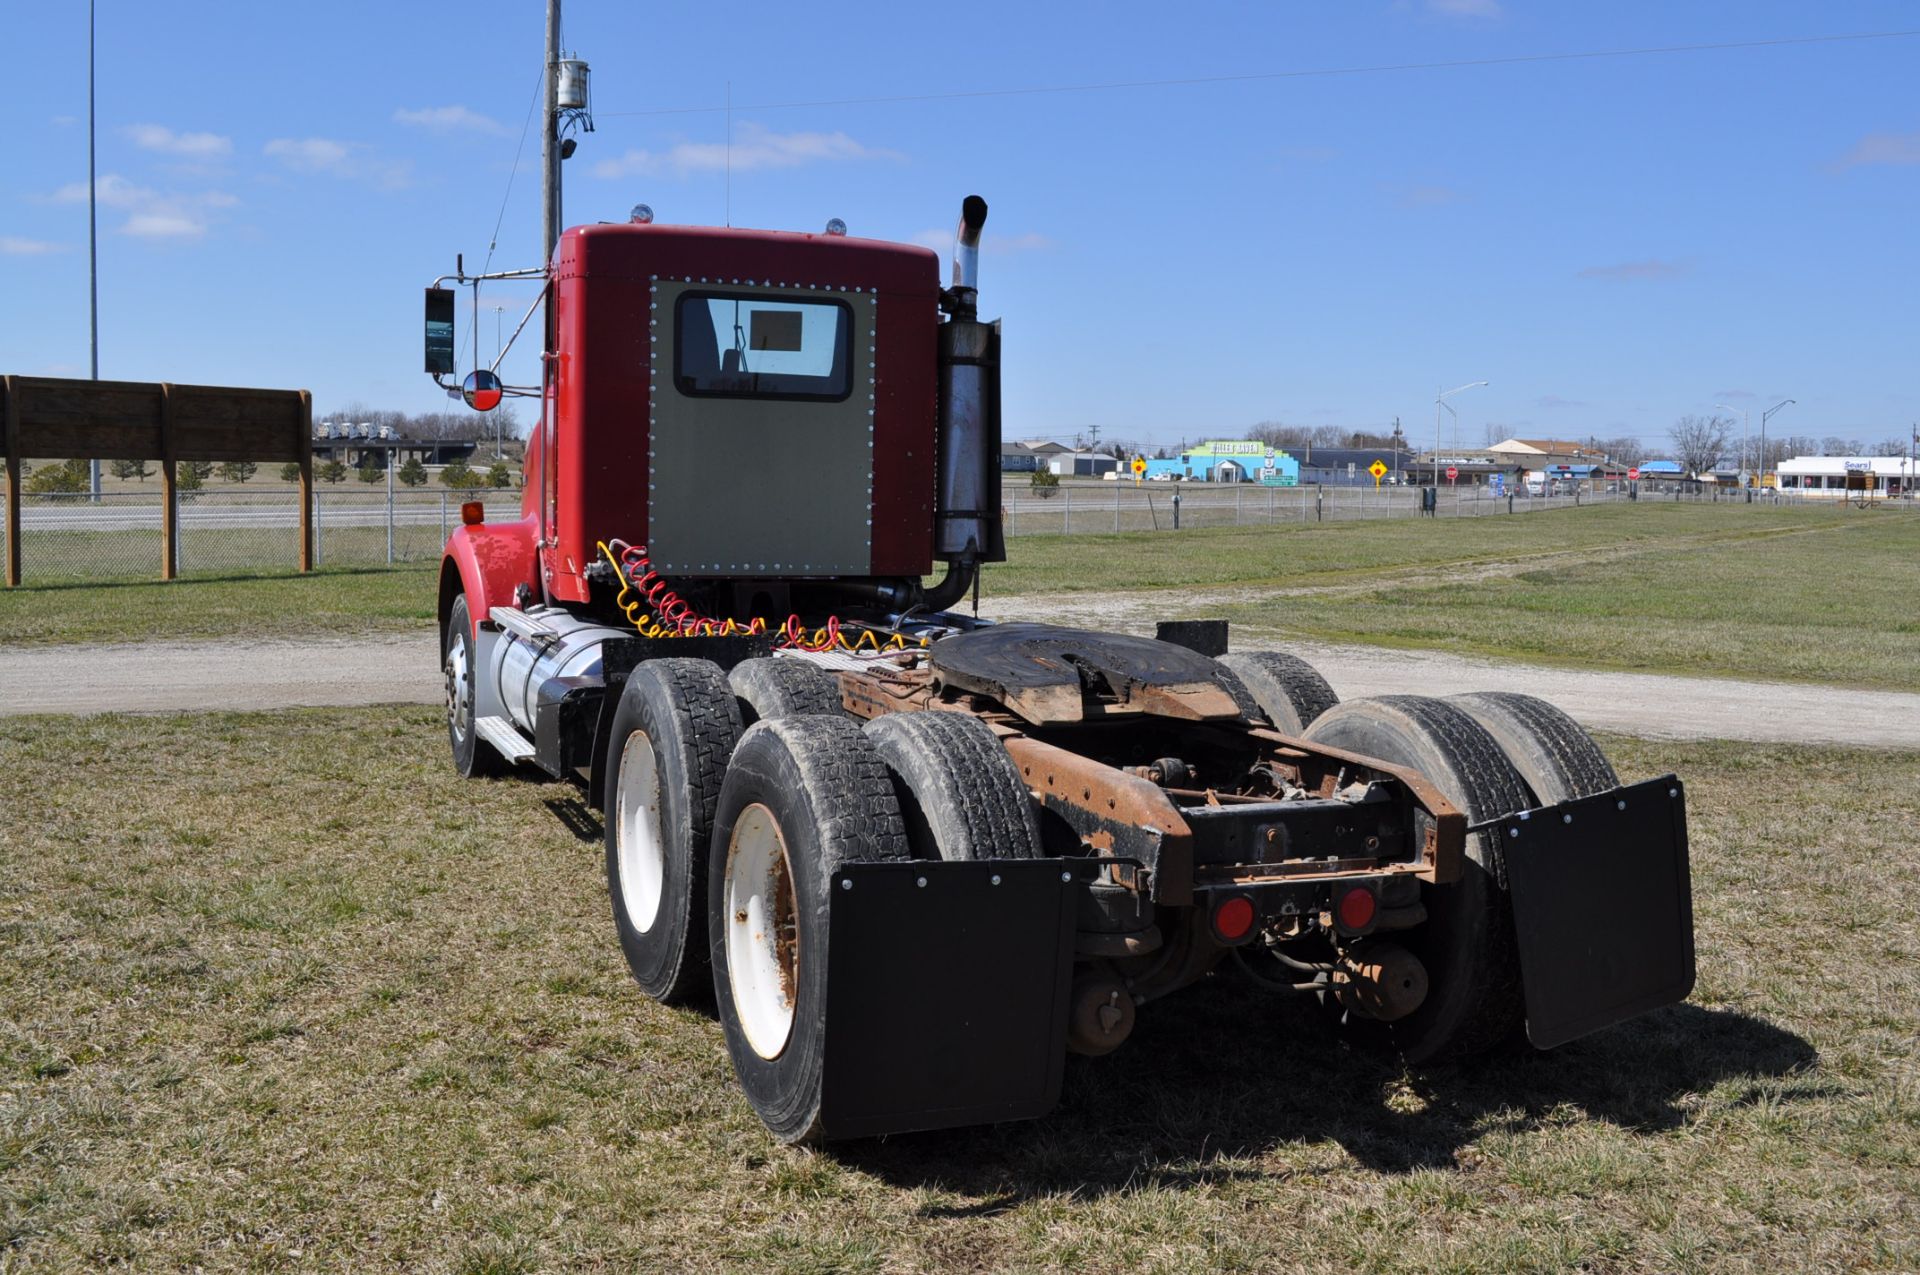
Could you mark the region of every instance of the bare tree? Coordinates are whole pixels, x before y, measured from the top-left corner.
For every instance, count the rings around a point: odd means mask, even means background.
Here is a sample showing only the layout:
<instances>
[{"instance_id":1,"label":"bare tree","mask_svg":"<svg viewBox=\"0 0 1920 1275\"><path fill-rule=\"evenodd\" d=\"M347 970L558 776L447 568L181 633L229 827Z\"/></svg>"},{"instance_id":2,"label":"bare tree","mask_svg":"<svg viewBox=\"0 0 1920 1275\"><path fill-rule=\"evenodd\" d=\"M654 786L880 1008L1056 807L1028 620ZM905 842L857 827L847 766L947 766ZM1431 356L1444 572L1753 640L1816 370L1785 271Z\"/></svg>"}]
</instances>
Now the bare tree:
<instances>
[{"instance_id":1,"label":"bare tree","mask_svg":"<svg viewBox=\"0 0 1920 1275\"><path fill-rule=\"evenodd\" d=\"M1304 427L1286 424L1282 422L1269 420L1258 423L1246 432L1247 439L1261 442L1271 447L1292 450L1303 449L1314 440L1312 431Z\"/></svg>"},{"instance_id":2,"label":"bare tree","mask_svg":"<svg viewBox=\"0 0 1920 1275\"><path fill-rule=\"evenodd\" d=\"M1712 470L1719 459L1725 454L1732 432L1732 419L1715 416L1688 415L1678 419L1670 431L1677 458L1684 470L1691 474L1701 474Z\"/></svg>"},{"instance_id":3,"label":"bare tree","mask_svg":"<svg viewBox=\"0 0 1920 1275\"><path fill-rule=\"evenodd\" d=\"M1903 457L1908 455L1909 444L1907 440L1902 438L1888 438L1875 445L1872 454L1881 457Z\"/></svg>"},{"instance_id":4,"label":"bare tree","mask_svg":"<svg viewBox=\"0 0 1920 1275\"><path fill-rule=\"evenodd\" d=\"M1649 450L1643 442L1633 436L1621 436L1612 438L1594 440L1593 444L1611 463L1630 466L1638 465L1649 458Z\"/></svg>"},{"instance_id":5,"label":"bare tree","mask_svg":"<svg viewBox=\"0 0 1920 1275\"><path fill-rule=\"evenodd\" d=\"M1862 448L1860 440L1843 438L1836 436L1828 436L1821 441L1822 454L1829 456L1849 456L1861 454Z\"/></svg>"}]
</instances>

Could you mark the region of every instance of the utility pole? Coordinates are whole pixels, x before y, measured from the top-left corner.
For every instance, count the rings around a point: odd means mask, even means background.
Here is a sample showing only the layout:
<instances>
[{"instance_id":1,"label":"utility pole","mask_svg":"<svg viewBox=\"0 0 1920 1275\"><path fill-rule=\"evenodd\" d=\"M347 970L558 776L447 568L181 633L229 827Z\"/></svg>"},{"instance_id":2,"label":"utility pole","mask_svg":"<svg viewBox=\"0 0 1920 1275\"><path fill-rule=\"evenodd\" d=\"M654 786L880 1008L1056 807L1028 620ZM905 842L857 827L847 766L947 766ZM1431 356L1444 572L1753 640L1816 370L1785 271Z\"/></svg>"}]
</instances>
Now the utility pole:
<instances>
[{"instance_id":1,"label":"utility pole","mask_svg":"<svg viewBox=\"0 0 1920 1275\"><path fill-rule=\"evenodd\" d=\"M545 63L542 145L543 171L543 227L540 259L543 266L549 264L561 230L562 189L558 129L557 82L560 34L561 0L547 0L546 12ZM551 318L551 297L548 302L548 314Z\"/></svg>"},{"instance_id":2,"label":"utility pole","mask_svg":"<svg viewBox=\"0 0 1920 1275\"><path fill-rule=\"evenodd\" d=\"M97 236L95 133L95 2L89 0L89 113L89 252L91 380L99 380L98 351ZM101 461L96 458L89 462L90 495L96 505L101 498L102 480Z\"/></svg>"},{"instance_id":3,"label":"utility pole","mask_svg":"<svg viewBox=\"0 0 1920 1275\"><path fill-rule=\"evenodd\" d=\"M1760 437L1760 483L1764 488L1767 463L1766 454L1766 434L1767 424L1771 416L1786 406L1794 404L1795 400L1787 399L1764 411L1762 415L1762 427Z\"/></svg>"}]
</instances>

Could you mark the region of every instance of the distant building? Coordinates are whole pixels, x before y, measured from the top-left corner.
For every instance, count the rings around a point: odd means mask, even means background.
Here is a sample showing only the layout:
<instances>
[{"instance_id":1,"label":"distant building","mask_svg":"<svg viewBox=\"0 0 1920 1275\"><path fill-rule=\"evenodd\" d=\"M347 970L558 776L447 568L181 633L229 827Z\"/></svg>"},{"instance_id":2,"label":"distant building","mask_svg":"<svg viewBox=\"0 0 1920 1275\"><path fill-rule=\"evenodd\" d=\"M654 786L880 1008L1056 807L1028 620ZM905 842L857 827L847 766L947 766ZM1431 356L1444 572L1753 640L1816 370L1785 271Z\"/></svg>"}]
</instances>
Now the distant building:
<instances>
[{"instance_id":1,"label":"distant building","mask_svg":"<svg viewBox=\"0 0 1920 1275\"><path fill-rule=\"evenodd\" d=\"M1912 496L1920 480L1915 461L1907 457L1870 457L1821 456L1790 458L1777 466L1777 485L1780 490L1817 498L1846 499L1849 495L1896 498Z\"/></svg>"},{"instance_id":2,"label":"distant building","mask_svg":"<svg viewBox=\"0 0 1920 1275\"><path fill-rule=\"evenodd\" d=\"M1275 486L1297 486L1300 480L1300 463L1287 452L1253 440L1213 440L1187 448L1175 457L1148 460L1145 477L1155 479L1163 476L1188 481L1226 482L1257 482Z\"/></svg>"},{"instance_id":3,"label":"distant building","mask_svg":"<svg viewBox=\"0 0 1920 1275\"><path fill-rule=\"evenodd\" d=\"M474 440L420 440L403 438L390 427L326 422L315 426L311 450L317 462L339 460L349 468L385 469L390 456L403 466L408 459L417 458L425 465L444 465L471 457L480 445Z\"/></svg>"}]
</instances>

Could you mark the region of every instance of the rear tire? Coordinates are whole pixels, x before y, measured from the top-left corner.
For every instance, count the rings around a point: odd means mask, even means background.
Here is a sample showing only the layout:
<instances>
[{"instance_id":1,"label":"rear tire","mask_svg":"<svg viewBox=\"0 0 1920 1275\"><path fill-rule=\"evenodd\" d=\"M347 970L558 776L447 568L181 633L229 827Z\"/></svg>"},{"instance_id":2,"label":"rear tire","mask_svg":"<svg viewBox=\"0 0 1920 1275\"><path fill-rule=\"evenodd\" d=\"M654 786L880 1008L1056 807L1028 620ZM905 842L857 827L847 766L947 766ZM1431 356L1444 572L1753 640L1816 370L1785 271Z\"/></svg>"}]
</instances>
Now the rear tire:
<instances>
[{"instance_id":1,"label":"rear tire","mask_svg":"<svg viewBox=\"0 0 1920 1275\"><path fill-rule=\"evenodd\" d=\"M952 711L919 711L888 714L869 722L864 731L889 768L913 858L936 860L1027 859L1041 857L1041 841L1030 792L1014 762L990 728L980 719Z\"/></svg>"},{"instance_id":2,"label":"rear tire","mask_svg":"<svg viewBox=\"0 0 1920 1275\"><path fill-rule=\"evenodd\" d=\"M821 1132L828 955L829 892L834 872L845 863L908 858L901 818L886 764L856 723L848 717L796 716L762 721L746 731L734 752L716 812L709 867L709 938L717 1008L735 1070L749 1102L770 1131L784 1143L815 1141Z\"/></svg>"},{"instance_id":3,"label":"rear tire","mask_svg":"<svg viewBox=\"0 0 1920 1275\"><path fill-rule=\"evenodd\" d=\"M1538 697L1511 692L1485 692L1450 696L1447 700L1473 717L1501 746L1532 792L1535 806L1547 806L1611 790L1619 786L1617 774L1593 739L1566 713Z\"/></svg>"},{"instance_id":4,"label":"rear tire","mask_svg":"<svg viewBox=\"0 0 1920 1275\"><path fill-rule=\"evenodd\" d=\"M814 664L799 658L760 657L741 661L727 677L739 702L743 728L759 721L799 715L844 715L837 677Z\"/></svg>"},{"instance_id":5,"label":"rear tire","mask_svg":"<svg viewBox=\"0 0 1920 1275\"><path fill-rule=\"evenodd\" d=\"M741 732L736 701L719 667L704 659L662 658L640 663L627 678L609 736L605 790L606 868L612 912L622 950L633 977L647 995L663 1003L683 1003L703 993L708 985L706 927L707 864L715 809L731 752Z\"/></svg>"},{"instance_id":6,"label":"rear tire","mask_svg":"<svg viewBox=\"0 0 1920 1275\"><path fill-rule=\"evenodd\" d=\"M1271 725L1282 734L1298 737L1319 717L1340 702L1325 679L1303 659L1281 651L1258 651L1225 654L1216 659L1245 689Z\"/></svg>"},{"instance_id":7,"label":"rear tire","mask_svg":"<svg viewBox=\"0 0 1920 1275\"><path fill-rule=\"evenodd\" d=\"M1463 874L1455 884L1422 888L1428 919L1417 928L1395 934L1426 965L1431 989L1419 1009L1386 1027L1396 1048L1414 1063L1482 1053L1514 1035L1524 1020L1524 1006L1500 846L1488 833L1469 834ZM1330 710L1305 732L1305 739L1407 767L1422 775L1474 824L1527 807L1529 789L1493 737L1459 707L1437 699L1408 695L1349 701Z\"/></svg>"},{"instance_id":8,"label":"rear tire","mask_svg":"<svg viewBox=\"0 0 1920 1275\"><path fill-rule=\"evenodd\" d=\"M449 743L455 770L465 778L482 778L504 774L508 768L504 758L476 734L478 677L477 634L464 593L455 596L442 638L443 674L445 680Z\"/></svg>"}]
</instances>

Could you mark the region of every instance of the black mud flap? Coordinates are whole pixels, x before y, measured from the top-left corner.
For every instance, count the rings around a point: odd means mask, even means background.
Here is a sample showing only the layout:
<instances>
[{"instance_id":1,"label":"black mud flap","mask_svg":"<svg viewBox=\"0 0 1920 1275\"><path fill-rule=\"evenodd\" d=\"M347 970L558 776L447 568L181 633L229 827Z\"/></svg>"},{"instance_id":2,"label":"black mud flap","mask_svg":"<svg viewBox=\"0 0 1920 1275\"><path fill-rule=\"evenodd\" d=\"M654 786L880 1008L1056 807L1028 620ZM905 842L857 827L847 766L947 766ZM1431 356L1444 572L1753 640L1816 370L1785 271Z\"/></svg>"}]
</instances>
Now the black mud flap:
<instances>
[{"instance_id":1,"label":"black mud flap","mask_svg":"<svg viewBox=\"0 0 1920 1275\"><path fill-rule=\"evenodd\" d=\"M1547 1049L1658 1007L1682 1001L1693 989L1695 969L1684 789L1676 777L1668 777L1509 817L1492 826L1504 849L1525 996L1528 1037L1537 1048Z\"/></svg>"},{"instance_id":2,"label":"black mud flap","mask_svg":"<svg viewBox=\"0 0 1920 1275\"><path fill-rule=\"evenodd\" d=\"M848 864L834 874L830 908L822 1120L824 1136L835 1139L1035 1118L1053 1109L1061 1088L1077 897L1073 863L1062 859Z\"/></svg>"}]
</instances>

